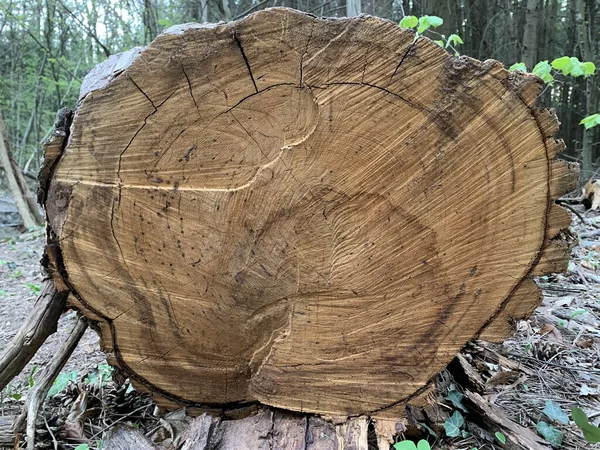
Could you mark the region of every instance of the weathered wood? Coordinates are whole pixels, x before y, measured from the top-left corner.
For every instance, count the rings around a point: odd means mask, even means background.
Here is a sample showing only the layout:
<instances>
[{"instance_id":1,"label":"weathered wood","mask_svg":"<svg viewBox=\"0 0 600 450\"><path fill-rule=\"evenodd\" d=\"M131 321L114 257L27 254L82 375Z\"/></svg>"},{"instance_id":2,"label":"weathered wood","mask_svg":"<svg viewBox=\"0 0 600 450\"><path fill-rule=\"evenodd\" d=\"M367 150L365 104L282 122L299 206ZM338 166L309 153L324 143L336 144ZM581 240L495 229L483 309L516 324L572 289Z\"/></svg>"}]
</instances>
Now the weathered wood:
<instances>
[{"instance_id":1,"label":"weathered wood","mask_svg":"<svg viewBox=\"0 0 600 450\"><path fill-rule=\"evenodd\" d=\"M47 278L41 284L40 293L27 320L21 327L16 335L6 347L0 361L0 390L4 389L9 382L24 368L47 338L56 331L59 318L65 309L68 291L57 291L51 278Z\"/></svg>"},{"instance_id":2,"label":"weathered wood","mask_svg":"<svg viewBox=\"0 0 600 450\"><path fill-rule=\"evenodd\" d=\"M139 431L132 427L124 425L117 425L110 430L103 444L103 448L107 450L159 450L162 448L154 444Z\"/></svg>"},{"instance_id":3,"label":"weathered wood","mask_svg":"<svg viewBox=\"0 0 600 450\"><path fill-rule=\"evenodd\" d=\"M65 152L55 160L45 203L51 230L60 242L64 282L73 291L74 304L99 324L104 347L115 363L162 402L215 410L242 407L260 403L303 412L399 418L407 402L425 402L432 376L447 365L466 342L480 335L500 340L510 332L510 322L531 312L541 298L530 276L564 268L570 244L566 217L556 210L552 202L576 184L577 167L553 160L561 144L552 137L558 126L552 111L534 109L542 82L535 76L508 72L499 62L452 57L434 43L372 16L328 21L285 9L269 9L230 24L177 26L157 38L148 48L111 59L85 80Z\"/></svg>"},{"instance_id":4,"label":"weathered wood","mask_svg":"<svg viewBox=\"0 0 600 450\"><path fill-rule=\"evenodd\" d=\"M368 450L367 436L368 424L366 418L351 419L337 425L317 417L264 408L256 414L245 418L234 420L223 420L204 414L194 419L181 438L182 450L295 450L337 450L341 449L356 450Z\"/></svg>"},{"instance_id":5,"label":"weathered wood","mask_svg":"<svg viewBox=\"0 0 600 450\"><path fill-rule=\"evenodd\" d=\"M57 377L76 347L87 328L88 324L86 318L80 317L75 326L51 362L46 366L38 377L34 386L28 394L23 410L20 415L16 420L14 426L14 430L20 430L26 421L27 450L35 450L35 437L37 416L50 389L54 381Z\"/></svg>"},{"instance_id":6,"label":"weathered wood","mask_svg":"<svg viewBox=\"0 0 600 450\"><path fill-rule=\"evenodd\" d=\"M552 448L548 442L531 430L520 425L509 419L500 409L489 403L482 397L478 394L469 391L465 391L465 395L471 405L480 413L482 418L492 429L496 429L504 434L510 448L529 450L549 450Z\"/></svg>"},{"instance_id":7,"label":"weathered wood","mask_svg":"<svg viewBox=\"0 0 600 450\"><path fill-rule=\"evenodd\" d=\"M28 191L23 191L11 161L12 160L4 123L0 115L0 166L3 167L7 178L8 185L19 213L21 217L25 228L32 228L42 223L36 222L36 217L34 213L31 209L27 199ZM17 171L20 170L17 166Z\"/></svg>"}]
</instances>

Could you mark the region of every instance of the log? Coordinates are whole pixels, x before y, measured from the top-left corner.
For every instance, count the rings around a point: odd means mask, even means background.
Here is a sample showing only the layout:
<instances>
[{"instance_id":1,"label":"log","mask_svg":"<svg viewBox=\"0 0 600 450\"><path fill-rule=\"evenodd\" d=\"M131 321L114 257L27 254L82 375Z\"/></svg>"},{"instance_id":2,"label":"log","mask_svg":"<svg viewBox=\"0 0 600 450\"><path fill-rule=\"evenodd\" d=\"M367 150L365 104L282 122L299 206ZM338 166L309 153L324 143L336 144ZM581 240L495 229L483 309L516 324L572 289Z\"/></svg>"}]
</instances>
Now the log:
<instances>
[{"instance_id":1,"label":"log","mask_svg":"<svg viewBox=\"0 0 600 450\"><path fill-rule=\"evenodd\" d=\"M232 23L211 25L189 24L168 29L148 47L110 58L86 78L64 151L54 157L43 196L50 230L61 250L63 270L54 275L72 291L71 303L97 324L111 361L163 404L206 410L252 410L259 403L289 410L349 417L401 418L408 403L425 403L434 375L446 366L465 343L478 336L500 341L509 334L511 321L529 315L541 298L531 276L565 268L571 240L568 217L553 201L577 184L577 167L554 159L563 144L553 137L559 127L554 112L535 106L543 82L534 75L508 72L500 63L452 56L434 43L385 20L367 16L344 19L320 19L288 9L273 8Z\"/></svg>"}]
</instances>

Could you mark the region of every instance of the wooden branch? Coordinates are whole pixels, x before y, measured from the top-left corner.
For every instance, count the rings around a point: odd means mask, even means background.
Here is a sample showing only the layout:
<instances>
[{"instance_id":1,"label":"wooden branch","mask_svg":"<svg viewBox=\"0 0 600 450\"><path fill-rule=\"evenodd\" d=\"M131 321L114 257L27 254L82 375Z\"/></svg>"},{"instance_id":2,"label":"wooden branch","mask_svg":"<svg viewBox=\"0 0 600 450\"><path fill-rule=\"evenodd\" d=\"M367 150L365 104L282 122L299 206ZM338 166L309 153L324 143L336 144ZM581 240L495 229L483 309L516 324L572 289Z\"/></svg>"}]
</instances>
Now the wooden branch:
<instances>
[{"instance_id":1,"label":"wooden branch","mask_svg":"<svg viewBox=\"0 0 600 450\"><path fill-rule=\"evenodd\" d=\"M4 169L8 182L9 188L12 194L18 211L21 216L25 228L34 228L37 224L36 219L29 206L25 196L20 187L15 170L12 164L8 146L7 145L7 138L5 134L5 128L1 116L0 117L0 164Z\"/></svg>"},{"instance_id":2,"label":"wooden branch","mask_svg":"<svg viewBox=\"0 0 600 450\"><path fill-rule=\"evenodd\" d=\"M88 326L88 322L84 317L80 317L77 323L67 339L58 351L51 363L45 368L38 378L35 385L29 393L22 412L15 422L14 429L20 430L23 424L27 419L26 437L27 435L27 450L35 450L35 439L36 421L38 413L54 381L77 346Z\"/></svg>"},{"instance_id":3,"label":"wooden branch","mask_svg":"<svg viewBox=\"0 0 600 450\"><path fill-rule=\"evenodd\" d=\"M493 405L489 403L480 395L466 390L465 395L469 401L481 415L482 419L491 426L504 434L509 442L521 449L528 450L550 450L551 448L548 442L529 429L522 426L514 422L506 416L503 412Z\"/></svg>"},{"instance_id":4,"label":"wooden branch","mask_svg":"<svg viewBox=\"0 0 600 450\"><path fill-rule=\"evenodd\" d=\"M68 291L57 291L51 278L47 278L42 282L40 294L34 305L29 317L9 344L0 360L0 391L24 368L47 338L56 331L59 317L65 310Z\"/></svg>"}]
</instances>

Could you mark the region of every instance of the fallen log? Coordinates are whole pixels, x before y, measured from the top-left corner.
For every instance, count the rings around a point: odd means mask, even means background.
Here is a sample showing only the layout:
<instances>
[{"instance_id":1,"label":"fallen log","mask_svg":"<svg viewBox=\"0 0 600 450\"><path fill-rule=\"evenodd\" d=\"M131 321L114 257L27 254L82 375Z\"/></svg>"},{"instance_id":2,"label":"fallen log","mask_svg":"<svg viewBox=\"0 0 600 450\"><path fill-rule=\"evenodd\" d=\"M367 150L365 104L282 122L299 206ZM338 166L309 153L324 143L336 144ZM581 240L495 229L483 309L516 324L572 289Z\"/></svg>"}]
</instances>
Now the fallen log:
<instances>
[{"instance_id":1,"label":"fallen log","mask_svg":"<svg viewBox=\"0 0 600 450\"><path fill-rule=\"evenodd\" d=\"M342 416L402 417L406 404L424 402L435 374L445 367L464 344L475 337L501 341L510 333L512 321L530 314L542 298L531 277L565 269L573 240L569 233L570 215L553 201L577 185L577 166L553 159L564 144L553 137L559 126L553 111L535 107L542 80L532 75L508 72L500 63L452 56L432 42L390 22L367 16L338 20L320 19L287 9L268 9L231 24L173 26L147 47L109 58L86 78L65 146L48 146L41 194L48 217L50 234L60 248L62 270L53 272L56 281L70 288L72 304L98 325L110 360L161 402L205 410L252 409L258 403L291 410Z\"/></svg>"}]
</instances>

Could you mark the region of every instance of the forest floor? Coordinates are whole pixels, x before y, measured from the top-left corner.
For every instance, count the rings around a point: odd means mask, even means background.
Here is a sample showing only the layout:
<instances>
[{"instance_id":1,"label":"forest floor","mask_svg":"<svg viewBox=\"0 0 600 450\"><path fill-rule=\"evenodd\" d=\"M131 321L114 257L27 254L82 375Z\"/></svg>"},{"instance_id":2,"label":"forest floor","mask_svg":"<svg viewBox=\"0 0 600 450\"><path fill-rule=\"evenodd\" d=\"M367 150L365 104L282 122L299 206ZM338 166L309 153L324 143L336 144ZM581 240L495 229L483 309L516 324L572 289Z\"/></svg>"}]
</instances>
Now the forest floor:
<instances>
[{"instance_id":1,"label":"forest floor","mask_svg":"<svg viewBox=\"0 0 600 450\"><path fill-rule=\"evenodd\" d=\"M456 359L451 368L440 375L434 405L413 418L414 428L436 448L451 449L499 449L503 447L494 433L504 418L509 418L535 432L536 427L562 441L562 448L573 449L600 448L585 442L579 429L567 419L567 424L560 423L561 411L568 416L572 407L580 406L595 425L600 421L600 255L600 213L579 210L586 218L586 224L574 215L572 230L579 238L566 274L541 277L538 281L544 292L543 302L530 319L518 322L515 336L500 345L474 341L463 350L460 365ZM165 414L146 397L135 392L128 382L118 386L112 379L112 370L106 363L95 331L88 330L54 386L38 425L39 448L101 448L106 432L116 423L131 425L163 448L179 448L178 437L190 420L183 411ZM41 229L22 234L7 233L5 228L0 241L0 350L4 348L26 318L34 304L41 281L39 266L44 244L44 233ZM6 433L42 368L50 361L76 322L76 312L68 312L61 319L58 332L49 338L30 364L0 395L0 448L8 443L2 441L2 429ZM479 391L498 417L494 419L473 412L473 403L461 395L470 389ZM456 410L465 419L458 437L449 438L444 431L444 423ZM23 448L18 445L5 448Z\"/></svg>"}]
</instances>

